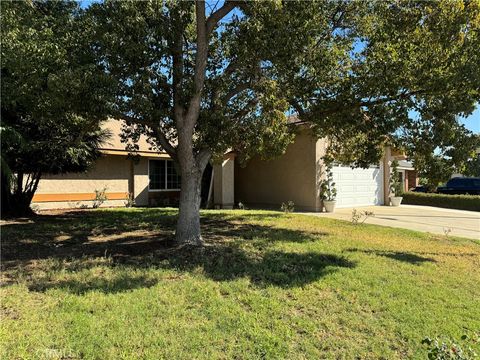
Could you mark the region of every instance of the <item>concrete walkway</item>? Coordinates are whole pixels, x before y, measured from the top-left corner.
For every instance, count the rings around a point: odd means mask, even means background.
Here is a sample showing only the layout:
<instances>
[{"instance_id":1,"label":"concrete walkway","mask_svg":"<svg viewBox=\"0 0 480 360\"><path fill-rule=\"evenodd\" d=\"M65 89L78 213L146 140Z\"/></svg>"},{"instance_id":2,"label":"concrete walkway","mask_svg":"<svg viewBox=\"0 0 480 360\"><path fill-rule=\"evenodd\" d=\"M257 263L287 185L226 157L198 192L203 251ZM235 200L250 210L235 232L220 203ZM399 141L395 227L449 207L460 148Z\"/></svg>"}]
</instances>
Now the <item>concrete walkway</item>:
<instances>
[{"instance_id":1,"label":"concrete walkway","mask_svg":"<svg viewBox=\"0 0 480 360\"><path fill-rule=\"evenodd\" d=\"M375 216L367 219L365 223L402 228L444 235L446 230L451 229L449 235L470 238L480 240L480 212L446 209L426 206L406 205L401 205L400 207L382 206L357 207L356 209L362 211L366 210L374 212ZM352 213L352 208L335 209L335 213L307 213L308 215L333 218L342 220L351 221Z\"/></svg>"}]
</instances>

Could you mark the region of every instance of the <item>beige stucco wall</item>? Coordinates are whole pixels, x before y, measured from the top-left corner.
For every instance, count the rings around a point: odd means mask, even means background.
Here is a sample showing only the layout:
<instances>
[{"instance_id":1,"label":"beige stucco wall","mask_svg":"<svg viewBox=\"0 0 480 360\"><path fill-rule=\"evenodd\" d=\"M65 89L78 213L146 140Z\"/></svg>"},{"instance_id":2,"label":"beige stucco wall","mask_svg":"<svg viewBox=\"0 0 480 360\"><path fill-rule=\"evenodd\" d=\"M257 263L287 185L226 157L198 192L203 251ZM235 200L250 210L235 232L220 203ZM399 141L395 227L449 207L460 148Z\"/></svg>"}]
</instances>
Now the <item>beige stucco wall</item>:
<instances>
[{"instance_id":1,"label":"beige stucco wall","mask_svg":"<svg viewBox=\"0 0 480 360\"><path fill-rule=\"evenodd\" d=\"M135 206L148 206L148 188L149 184L148 167L148 158L141 157L139 161L134 164L134 188Z\"/></svg>"},{"instance_id":2,"label":"beige stucco wall","mask_svg":"<svg viewBox=\"0 0 480 360\"><path fill-rule=\"evenodd\" d=\"M149 181L148 171L149 161L149 157L139 157L133 164L133 187L131 183L132 177L132 161L123 155L103 155L89 171L80 173L71 173L59 175L45 175L41 180L36 195L87 194L94 194L95 190L100 190L106 187L107 198L109 193L116 193L117 199L111 199L105 202L102 206L125 206L126 200L124 200L123 194L127 194L133 189L134 197L136 206L149 206L149 193L148 189ZM71 200L67 201L43 201L33 202L35 208L44 209L77 208L84 206L91 207L93 201L86 201ZM117 197L122 193L122 200Z\"/></svg>"},{"instance_id":3,"label":"beige stucco wall","mask_svg":"<svg viewBox=\"0 0 480 360\"><path fill-rule=\"evenodd\" d=\"M131 175L131 160L125 156L113 155L103 155L98 159L93 167L88 172L62 174L56 175L44 175L40 181L36 194L44 197L52 195L60 196L72 194L94 194L95 190L101 190L106 187L107 199L110 193L116 193L117 199L109 199L100 206L105 207L125 206L126 201L123 195L129 193L129 179ZM67 201L47 201L33 202L33 207L41 210L50 209L92 207L93 201L87 200L69 200ZM122 199L117 198L122 194ZM143 176L148 179L148 175Z\"/></svg>"},{"instance_id":4,"label":"beige stucco wall","mask_svg":"<svg viewBox=\"0 0 480 360\"><path fill-rule=\"evenodd\" d=\"M83 193L93 193L96 189L100 190L106 187L108 192L128 192L128 180L130 169L129 161L126 156L103 156L98 159L93 168L87 172L77 173L71 173L55 175L44 175L40 181L36 194Z\"/></svg>"},{"instance_id":5,"label":"beige stucco wall","mask_svg":"<svg viewBox=\"0 0 480 360\"><path fill-rule=\"evenodd\" d=\"M215 207L230 209L234 208L234 194L235 172L235 156L231 153L226 155L222 162L217 164L214 164L213 168L214 180L213 188L214 194L214 203Z\"/></svg>"},{"instance_id":6,"label":"beige stucco wall","mask_svg":"<svg viewBox=\"0 0 480 360\"><path fill-rule=\"evenodd\" d=\"M320 204L317 184L320 176L321 160L324 150L324 141L318 140L309 133L308 129L303 129L298 134L293 143L289 145L284 155L272 160L262 160L258 158L251 159L243 169L237 162L235 169L235 202L240 201L248 206L269 206L278 208L282 202L293 200L296 210L319 211Z\"/></svg>"}]
</instances>

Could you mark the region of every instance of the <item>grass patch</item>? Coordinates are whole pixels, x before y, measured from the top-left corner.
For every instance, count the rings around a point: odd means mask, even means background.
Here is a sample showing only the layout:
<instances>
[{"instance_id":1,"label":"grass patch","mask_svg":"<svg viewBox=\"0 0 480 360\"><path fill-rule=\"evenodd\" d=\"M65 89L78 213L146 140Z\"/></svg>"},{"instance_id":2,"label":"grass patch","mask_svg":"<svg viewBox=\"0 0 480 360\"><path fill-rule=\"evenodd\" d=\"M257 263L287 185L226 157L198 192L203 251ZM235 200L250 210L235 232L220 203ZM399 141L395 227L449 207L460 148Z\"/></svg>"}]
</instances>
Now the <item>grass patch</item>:
<instances>
[{"instance_id":1,"label":"grass patch","mask_svg":"<svg viewBox=\"0 0 480 360\"><path fill-rule=\"evenodd\" d=\"M99 209L92 211L58 213L2 224L2 269L0 347L0 358L116 359L127 358L167 359L258 358L424 358L427 351L420 343L425 336L457 340L480 329L480 243L469 240L368 225L356 226L337 220L267 211L202 211L203 232L207 245L203 250L179 249L171 246L177 213L172 209Z\"/></svg>"}]
</instances>

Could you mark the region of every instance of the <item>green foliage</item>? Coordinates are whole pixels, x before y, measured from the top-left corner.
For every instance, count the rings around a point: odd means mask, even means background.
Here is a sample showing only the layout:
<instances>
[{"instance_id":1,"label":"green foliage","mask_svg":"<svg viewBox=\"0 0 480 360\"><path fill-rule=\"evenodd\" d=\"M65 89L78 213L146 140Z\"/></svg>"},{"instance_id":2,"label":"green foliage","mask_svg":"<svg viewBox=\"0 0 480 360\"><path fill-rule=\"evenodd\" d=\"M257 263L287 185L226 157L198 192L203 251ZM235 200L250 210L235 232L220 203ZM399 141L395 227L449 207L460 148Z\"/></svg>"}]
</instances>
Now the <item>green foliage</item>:
<instances>
[{"instance_id":1,"label":"green foliage","mask_svg":"<svg viewBox=\"0 0 480 360\"><path fill-rule=\"evenodd\" d=\"M128 120L129 125L125 130L124 140L131 149L135 149L139 134L144 133L155 148L162 148L157 133L151 129L158 128L175 148L178 141L178 123L175 118L173 97L178 95L178 100L183 107L193 93L196 39L193 2L127 2L107 1L100 4L93 4L88 11L91 21L97 25L97 57L105 62L116 91L115 116ZM244 21L235 16L210 35L206 75L200 112L193 136L193 153L208 148L214 158L222 155L229 150L236 150L238 160L245 161L257 154L267 158L282 154L293 138L293 130L288 127L285 114L289 105L274 75L257 68L258 58L248 54L252 49L240 41L244 37L242 29ZM171 60L175 55L180 57L181 66L176 69ZM174 95L171 88L178 74L179 84Z\"/></svg>"},{"instance_id":2,"label":"green foliage","mask_svg":"<svg viewBox=\"0 0 480 360\"><path fill-rule=\"evenodd\" d=\"M110 98L108 80L102 65L97 63L90 47L92 28L81 14L77 3L70 1L13 1L2 3L2 59L1 106L2 126L16 132L23 140L23 146L18 146L18 139L2 136L2 159L17 176L16 193L23 198L7 202L11 205L21 202L23 209L27 209L41 174L83 171L88 168L98 156L98 146L108 135L100 130L99 122L107 117ZM13 189L1 189L6 194Z\"/></svg>"},{"instance_id":3,"label":"green foliage","mask_svg":"<svg viewBox=\"0 0 480 360\"><path fill-rule=\"evenodd\" d=\"M480 66L479 1L444 1L431 2L389 1L355 2L342 1L334 2L248 2L236 4L236 13L221 20L222 24L209 36L207 68L200 113L193 138L195 151L207 147L215 156L229 149L237 150L239 159L244 161L259 153L265 158L281 154L292 139L284 114L286 109L295 109L300 119L312 123L318 136L329 136L335 157L341 162L365 167L380 160L385 142L402 145L418 158L418 168L423 167L421 159L440 147L444 157L451 157L450 167L457 166L465 160L467 153L453 150L456 145L469 143L472 134L459 124L458 117L470 114L479 100ZM145 132L159 148L158 137L144 125L159 126L173 145L178 137L174 116L172 96L172 79L178 71L182 71L178 90L183 106L192 94L196 39L193 2L121 2L107 1L90 7L89 14L97 27L97 55L105 64L115 83L118 116L132 119L125 142L137 138L135 133ZM182 67L175 70L171 59L174 54L179 55ZM180 48L175 48L175 37L182 38Z\"/></svg>"},{"instance_id":4,"label":"green foliage","mask_svg":"<svg viewBox=\"0 0 480 360\"><path fill-rule=\"evenodd\" d=\"M446 208L475 211L480 211L480 195L452 195L429 193L423 193L407 192L402 195L404 204L419 205L432 206Z\"/></svg>"},{"instance_id":5,"label":"green foliage","mask_svg":"<svg viewBox=\"0 0 480 360\"><path fill-rule=\"evenodd\" d=\"M290 213L294 211L295 207L295 206L294 202L290 200L291 201L283 202L282 202L281 206L281 210L286 213Z\"/></svg>"},{"instance_id":6,"label":"green foliage","mask_svg":"<svg viewBox=\"0 0 480 360\"><path fill-rule=\"evenodd\" d=\"M328 157L324 157L324 163L325 167L324 178L320 183L320 196L322 200L330 201L334 201L336 199L337 191L335 187L335 183L333 180L333 173L332 169L333 163L332 159Z\"/></svg>"},{"instance_id":7,"label":"green foliage","mask_svg":"<svg viewBox=\"0 0 480 360\"><path fill-rule=\"evenodd\" d=\"M13 173L8 163L7 158L8 158L7 154L8 150L11 150L11 147L16 147L14 148L21 152L25 145L25 141L21 135L16 130L11 127L7 125L8 126L0 126L0 134L2 142L0 159L1 163L1 172L7 182L10 183L13 178Z\"/></svg>"},{"instance_id":8,"label":"green foliage","mask_svg":"<svg viewBox=\"0 0 480 360\"><path fill-rule=\"evenodd\" d=\"M471 158L466 161L465 167L462 173L466 176L469 177L480 177L480 147L476 150L477 152Z\"/></svg>"},{"instance_id":9,"label":"green foliage","mask_svg":"<svg viewBox=\"0 0 480 360\"><path fill-rule=\"evenodd\" d=\"M477 345L480 341L480 338L477 334L476 338L470 339L467 335L463 335L461 339L462 340L462 344L449 340L445 341L437 338L434 339L428 338L423 339L421 343L428 347L428 359L433 360L469 360L477 358L478 356L471 344Z\"/></svg>"},{"instance_id":10,"label":"green foliage","mask_svg":"<svg viewBox=\"0 0 480 360\"><path fill-rule=\"evenodd\" d=\"M360 166L378 162L385 142L404 146L409 154L421 157L439 150L445 158L452 157L451 166L459 166L468 156L472 148L465 152L454 149L460 145L465 149L473 134L459 124L458 116L466 116L473 111L480 98L479 88L480 46L480 5L478 1L457 1L414 2L408 1L327 2L291 2L279 5L265 2L252 8L247 23L253 23L262 32L251 36L258 40L255 50L270 58L283 90L302 120L311 121L320 136L329 136L339 161Z\"/></svg>"},{"instance_id":11,"label":"green foliage","mask_svg":"<svg viewBox=\"0 0 480 360\"><path fill-rule=\"evenodd\" d=\"M403 190L402 182L400 176L400 174L398 170L398 164L399 164L397 160L393 160L391 164L390 183L390 190L394 197L395 196L402 196Z\"/></svg>"},{"instance_id":12,"label":"green foliage","mask_svg":"<svg viewBox=\"0 0 480 360\"><path fill-rule=\"evenodd\" d=\"M480 176L480 163L479 156L476 152L478 151L480 144L480 138L477 134L470 137L457 136L453 133L448 133L452 140L452 146L442 153L439 153L439 148L430 148L431 153L420 153L413 156L414 166L419 171L419 175L426 180L426 186L430 189L435 189L440 184L449 180L453 173L461 173L470 176ZM443 141L438 138L438 145Z\"/></svg>"},{"instance_id":13,"label":"green foliage","mask_svg":"<svg viewBox=\"0 0 480 360\"><path fill-rule=\"evenodd\" d=\"M434 191L440 184L444 183L450 179L454 171L454 169L448 164L448 160L445 160L442 156L433 154L433 155L424 157L420 160L418 156L415 162L415 167L419 169L419 174L423 180L422 181L422 185L426 186L429 191Z\"/></svg>"},{"instance_id":14,"label":"green foliage","mask_svg":"<svg viewBox=\"0 0 480 360\"><path fill-rule=\"evenodd\" d=\"M93 208L97 208L101 206L104 202L108 200L106 193L107 188L105 186L102 190L95 189L95 197L92 206Z\"/></svg>"}]
</instances>

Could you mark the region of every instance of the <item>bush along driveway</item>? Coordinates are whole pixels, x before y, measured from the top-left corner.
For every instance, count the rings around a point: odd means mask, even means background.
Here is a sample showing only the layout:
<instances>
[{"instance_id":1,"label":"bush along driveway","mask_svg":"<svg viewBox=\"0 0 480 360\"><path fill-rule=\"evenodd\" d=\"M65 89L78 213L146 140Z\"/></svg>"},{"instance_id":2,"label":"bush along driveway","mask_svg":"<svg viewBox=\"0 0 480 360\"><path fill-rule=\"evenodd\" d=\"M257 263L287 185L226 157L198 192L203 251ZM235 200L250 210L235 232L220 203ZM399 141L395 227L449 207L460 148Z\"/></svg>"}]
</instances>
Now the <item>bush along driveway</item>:
<instances>
[{"instance_id":1,"label":"bush along driveway","mask_svg":"<svg viewBox=\"0 0 480 360\"><path fill-rule=\"evenodd\" d=\"M388 359L425 358L428 350L421 342L426 337L456 342L465 347L463 335L473 337L480 327L480 271L480 243L471 240L364 224L356 225L334 219L261 211L203 211L202 216L203 231L207 246L201 250L174 248L171 244L177 214L175 209L102 209L93 211L49 214L30 219L2 224L2 268L0 346L0 358L120 359L124 358L167 359L218 359L230 358L253 359L381 358Z\"/></svg>"},{"instance_id":2,"label":"bush along driveway","mask_svg":"<svg viewBox=\"0 0 480 360\"><path fill-rule=\"evenodd\" d=\"M407 192L402 195L404 204L432 206L437 207L473 211L480 212L480 195L454 195L430 193L423 193Z\"/></svg>"}]
</instances>

